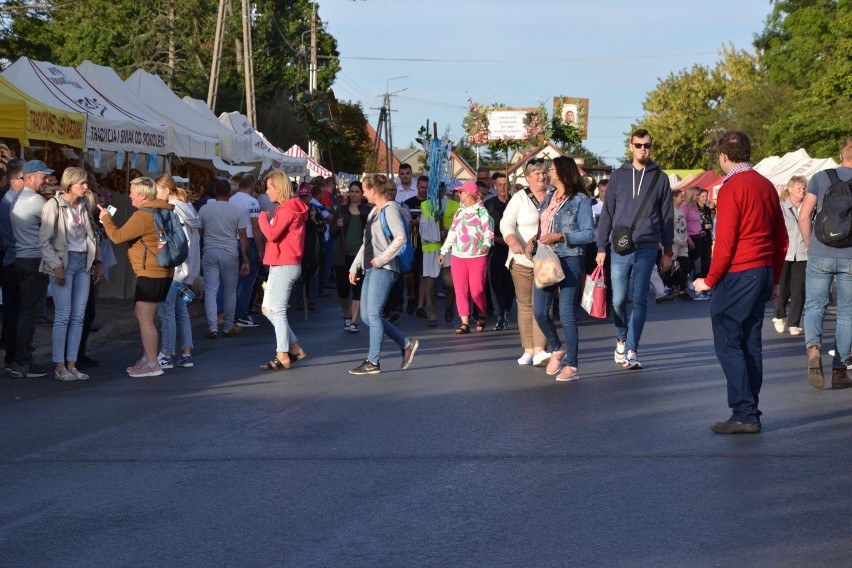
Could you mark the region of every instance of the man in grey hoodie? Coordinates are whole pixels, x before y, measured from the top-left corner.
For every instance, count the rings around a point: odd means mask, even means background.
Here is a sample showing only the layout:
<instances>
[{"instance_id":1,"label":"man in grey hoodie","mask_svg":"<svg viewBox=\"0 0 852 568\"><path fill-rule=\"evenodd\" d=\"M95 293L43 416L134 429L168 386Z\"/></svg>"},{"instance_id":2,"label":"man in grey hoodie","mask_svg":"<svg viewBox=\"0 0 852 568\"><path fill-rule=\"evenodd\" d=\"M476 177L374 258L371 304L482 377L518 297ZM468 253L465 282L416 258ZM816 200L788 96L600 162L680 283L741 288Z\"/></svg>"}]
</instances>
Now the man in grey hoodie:
<instances>
[{"instance_id":1,"label":"man in grey hoodie","mask_svg":"<svg viewBox=\"0 0 852 568\"><path fill-rule=\"evenodd\" d=\"M616 330L615 363L627 369L642 369L637 352L647 313L647 299L651 275L655 267L660 243L663 247L662 270L668 272L672 263L672 247L674 235L674 219L670 185L668 178L650 158L653 139L646 129L639 129L632 133L630 147L633 158L614 171L609 182L598 225L596 263L603 267L607 254L606 249L615 228L636 226L632 229L633 250L619 254L613 249L611 253L611 275L613 299L613 314ZM632 302L632 311L629 317L626 311L629 285ZM647 196L647 201L637 219L637 214Z\"/></svg>"}]
</instances>

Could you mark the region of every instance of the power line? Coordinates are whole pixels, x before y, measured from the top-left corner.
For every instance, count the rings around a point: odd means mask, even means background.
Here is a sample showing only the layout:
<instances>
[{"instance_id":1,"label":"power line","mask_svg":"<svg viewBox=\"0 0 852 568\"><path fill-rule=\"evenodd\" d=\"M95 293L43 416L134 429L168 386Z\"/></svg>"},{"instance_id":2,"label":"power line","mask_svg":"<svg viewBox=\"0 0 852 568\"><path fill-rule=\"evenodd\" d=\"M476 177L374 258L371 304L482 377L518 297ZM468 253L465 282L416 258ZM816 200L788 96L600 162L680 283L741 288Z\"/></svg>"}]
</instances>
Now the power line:
<instances>
[{"instance_id":1,"label":"power line","mask_svg":"<svg viewBox=\"0 0 852 568\"><path fill-rule=\"evenodd\" d=\"M554 58L534 58L535 63L591 62L602 61L636 60L681 57L691 57L718 54L713 50L712 52L692 52L669 54L655 54L624 56L601 56ZM419 58L408 57L404 58L371 57L361 56L347 56L337 55L337 59L344 59L374 61L417 62L436 63L459 63L496 64L519 63L531 63L531 58L517 59L453 59Z\"/></svg>"}]
</instances>

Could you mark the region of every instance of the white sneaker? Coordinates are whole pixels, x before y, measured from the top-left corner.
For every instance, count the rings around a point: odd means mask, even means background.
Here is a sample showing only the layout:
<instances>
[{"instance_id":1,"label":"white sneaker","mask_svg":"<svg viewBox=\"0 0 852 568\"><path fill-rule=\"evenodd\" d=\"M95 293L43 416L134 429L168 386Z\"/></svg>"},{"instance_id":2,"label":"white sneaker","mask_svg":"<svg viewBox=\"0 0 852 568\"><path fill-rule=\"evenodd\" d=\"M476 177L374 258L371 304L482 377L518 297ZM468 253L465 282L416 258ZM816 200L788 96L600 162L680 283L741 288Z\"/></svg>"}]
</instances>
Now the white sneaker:
<instances>
[{"instance_id":1,"label":"white sneaker","mask_svg":"<svg viewBox=\"0 0 852 568\"><path fill-rule=\"evenodd\" d=\"M533 356L531 353L527 353L525 352L517 361L518 365L524 366L525 365L532 365L533 363Z\"/></svg>"},{"instance_id":2,"label":"white sneaker","mask_svg":"<svg viewBox=\"0 0 852 568\"><path fill-rule=\"evenodd\" d=\"M161 352L157 356L157 361L161 368L162 369L172 369L174 365L173 362L173 356L168 356Z\"/></svg>"},{"instance_id":3,"label":"white sneaker","mask_svg":"<svg viewBox=\"0 0 852 568\"><path fill-rule=\"evenodd\" d=\"M802 328L796 326L792 326L790 327L789 328L789 332L791 336L797 336L801 335L802 331Z\"/></svg>"},{"instance_id":4,"label":"white sneaker","mask_svg":"<svg viewBox=\"0 0 852 568\"><path fill-rule=\"evenodd\" d=\"M780 333L784 333L785 329L785 323L784 319L780 318L773 318L772 321L776 332Z\"/></svg>"},{"instance_id":5,"label":"white sneaker","mask_svg":"<svg viewBox=\"0 0 852 568\"><path fill-rule=\"evenodd\" d=\"M545 366L550 359L551 355L549 352L542 351L537 354L533 355L533 365L537 367Z\"/></svg>"},{"instance_id":6,"label":"white sneaker","mask_svg":"<svg viewBox=\"0 0 852 568\"><path fill-rule=\"evenodd\" d=\"M623 365L625 369L638 370L644 369L638 358L636 351L629 351L625 359L624 365Z\"/></svg>"}]
</instances>

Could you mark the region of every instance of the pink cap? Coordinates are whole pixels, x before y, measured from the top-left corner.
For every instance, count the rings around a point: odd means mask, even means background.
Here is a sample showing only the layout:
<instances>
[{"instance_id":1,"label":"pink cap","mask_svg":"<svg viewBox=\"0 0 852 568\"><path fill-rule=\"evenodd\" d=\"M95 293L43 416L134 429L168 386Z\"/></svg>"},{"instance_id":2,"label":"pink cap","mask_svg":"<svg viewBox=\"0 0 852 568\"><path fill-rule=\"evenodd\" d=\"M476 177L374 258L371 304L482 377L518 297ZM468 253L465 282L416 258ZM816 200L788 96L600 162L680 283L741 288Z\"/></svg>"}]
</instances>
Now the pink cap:
<instances>
[{"instance_id":1,"label":"pink cap","mask_svg":"<svg viewBox=\"0 0 852 568\"><path fill-rule=\"evenodd\" d=\"M476 182L472 181L468 181L459 186L453 189L456 191L465 191L473 195L478 195L479 191Z\"/></svg>"}]
</instances>

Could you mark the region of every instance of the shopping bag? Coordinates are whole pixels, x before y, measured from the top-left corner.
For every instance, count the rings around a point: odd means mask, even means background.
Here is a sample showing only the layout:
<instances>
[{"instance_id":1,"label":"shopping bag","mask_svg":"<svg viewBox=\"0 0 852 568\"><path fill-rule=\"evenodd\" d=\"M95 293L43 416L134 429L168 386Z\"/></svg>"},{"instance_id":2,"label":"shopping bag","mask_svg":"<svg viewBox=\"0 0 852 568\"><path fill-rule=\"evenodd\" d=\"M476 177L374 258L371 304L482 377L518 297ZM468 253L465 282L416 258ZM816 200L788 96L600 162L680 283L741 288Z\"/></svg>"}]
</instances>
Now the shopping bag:
<instances>
[{"instance_id":1,"label":"shopping bag","mask_svg":"<svg viewBox=\"0 0 852 568\"><path fill-rule=\"evenodd\" d=\"M534 281L536 286L540 289L559 283L564 279L565 275L559 258L555 253L550 246L539 244L533 259L534 265Z\"/></svg>"},{"instance_id":2,"label":"shopping bag","mask_svg":"<svg viewBox=\"0 0 852 568\"><path fill-rule=\"evenodd\" d=\"M599 265L592 273L585 278L581 304L583 308L591 317L598 318L607 318L607 311L606 288L604 277L603 268Z\"/></svg>"}]
</instances>

